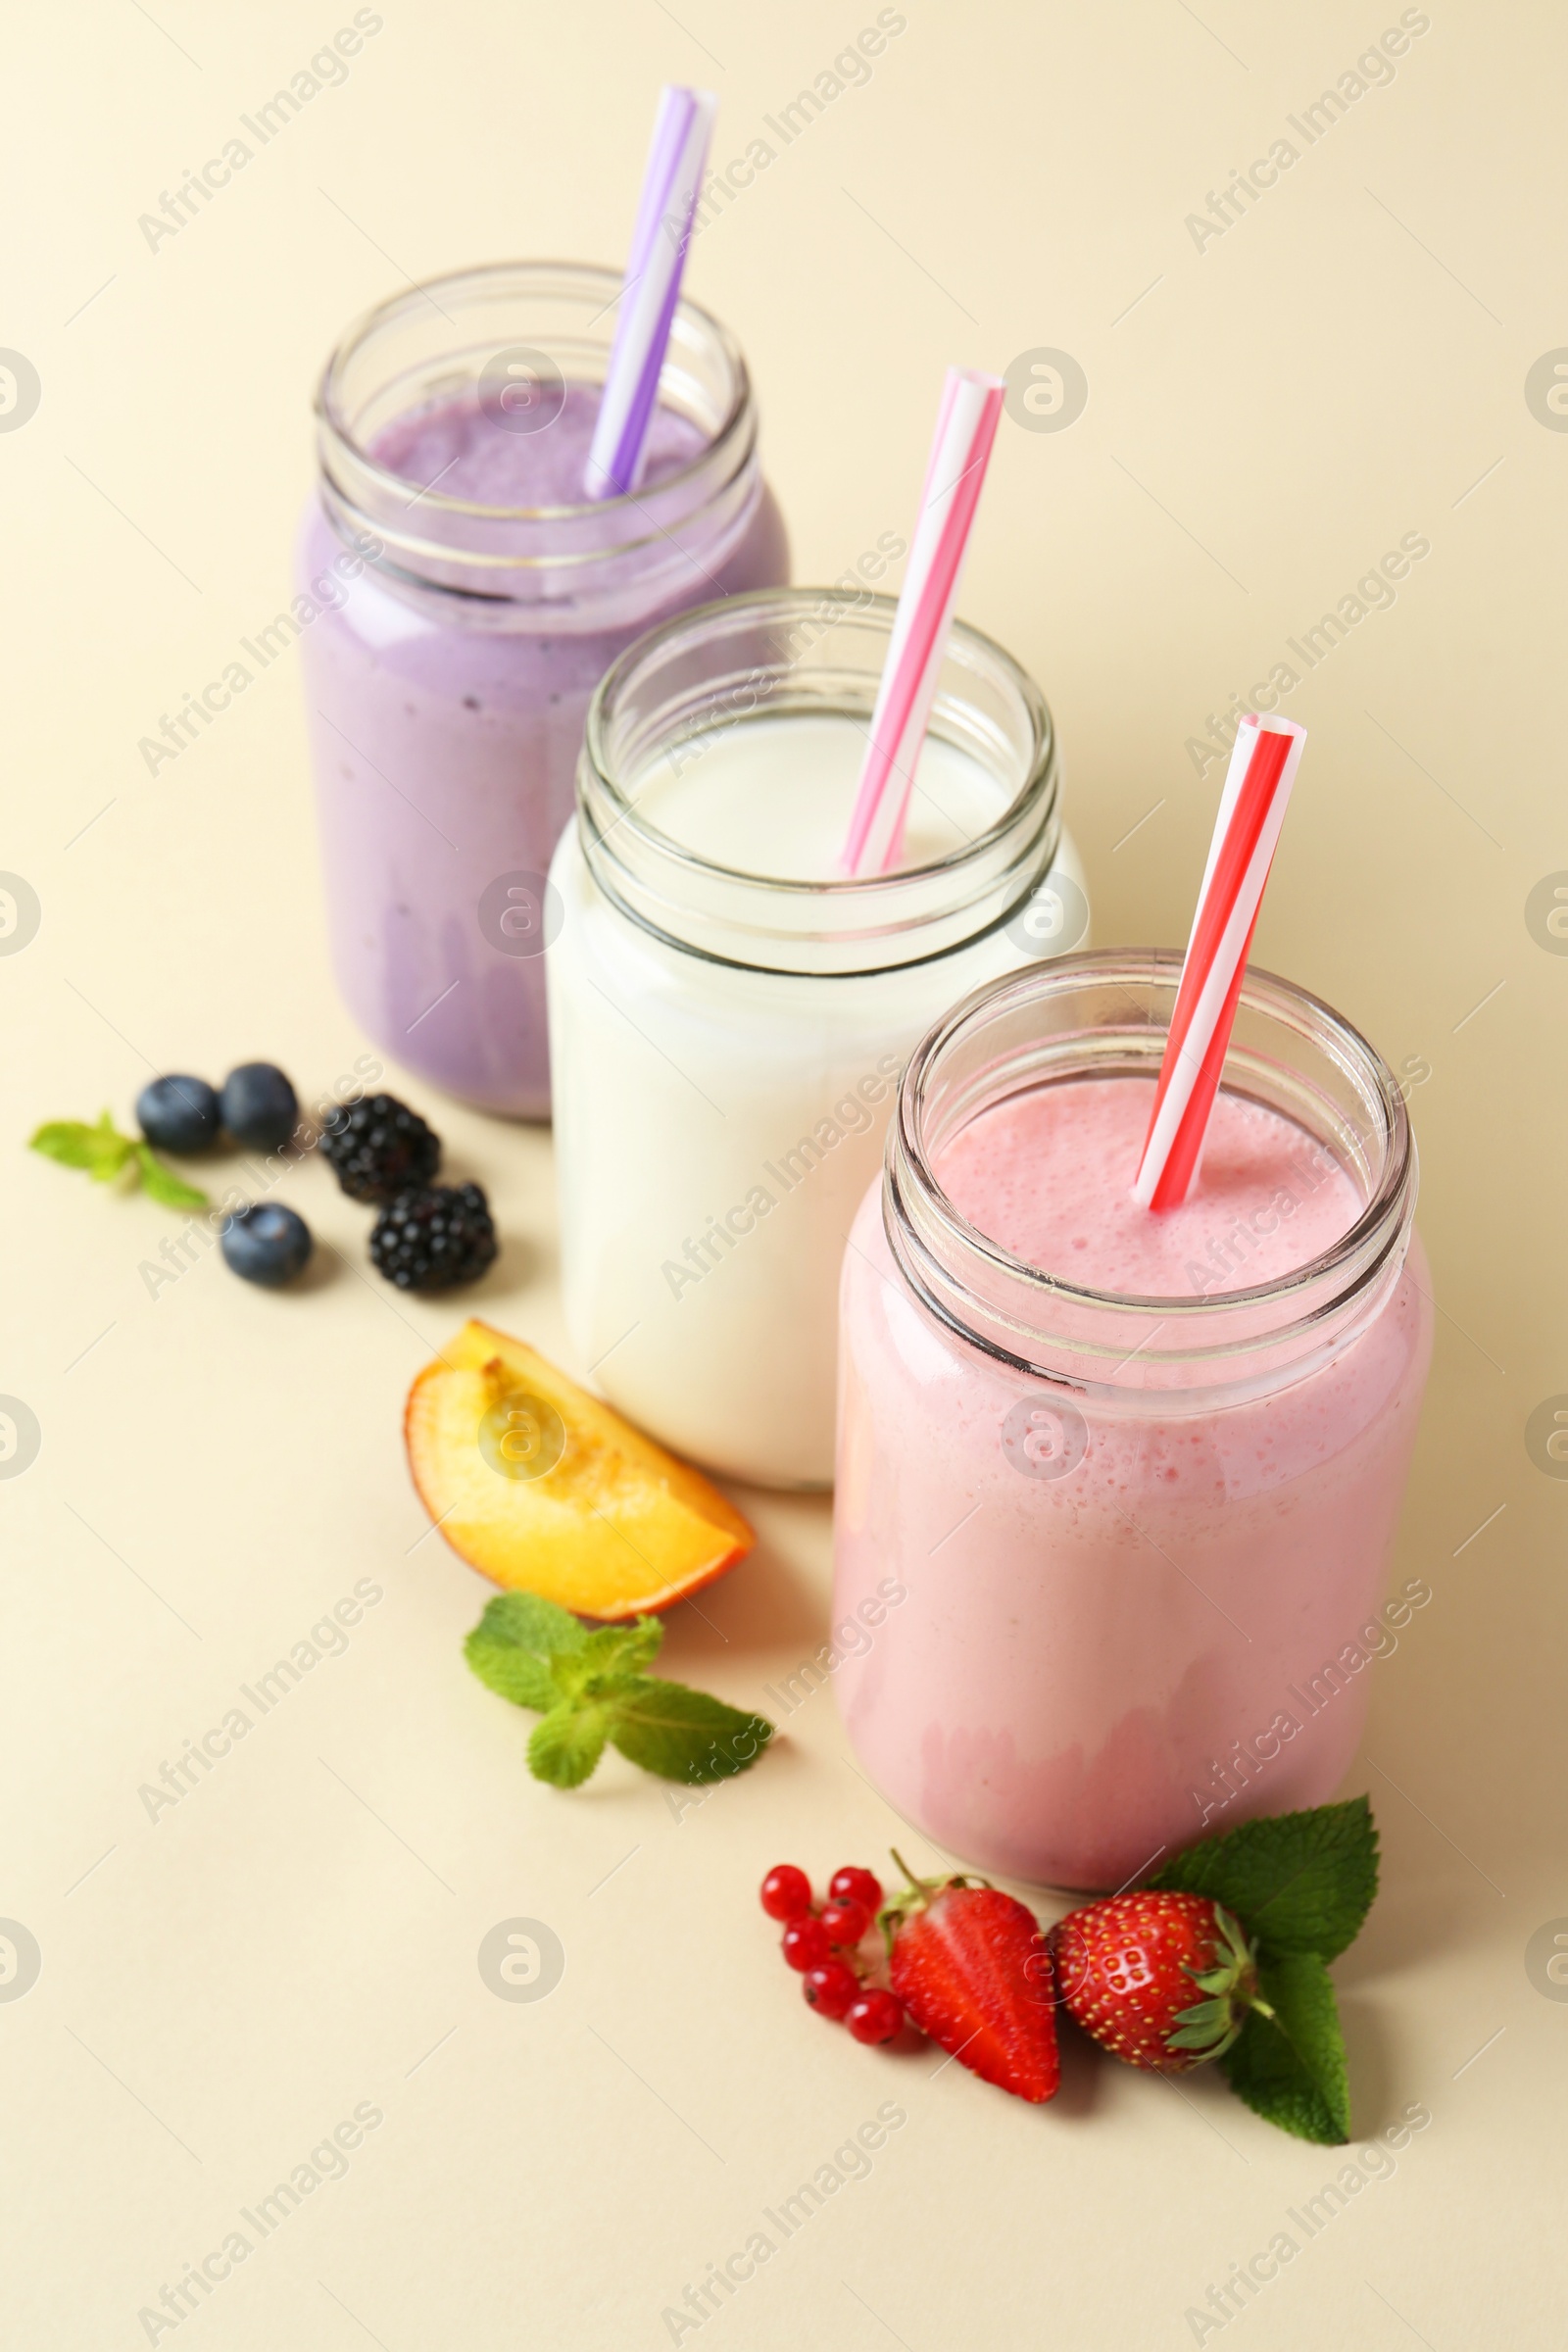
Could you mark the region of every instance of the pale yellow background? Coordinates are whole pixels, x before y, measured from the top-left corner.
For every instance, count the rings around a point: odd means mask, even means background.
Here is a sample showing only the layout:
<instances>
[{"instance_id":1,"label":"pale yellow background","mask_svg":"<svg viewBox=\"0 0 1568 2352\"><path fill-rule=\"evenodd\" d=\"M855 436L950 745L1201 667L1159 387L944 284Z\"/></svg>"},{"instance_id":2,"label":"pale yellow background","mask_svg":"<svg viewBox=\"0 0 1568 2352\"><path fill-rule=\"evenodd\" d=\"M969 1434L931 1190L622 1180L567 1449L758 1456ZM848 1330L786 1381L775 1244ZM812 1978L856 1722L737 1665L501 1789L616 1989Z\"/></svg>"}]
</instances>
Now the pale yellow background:
<instances>
[{"instance_id":1,"label":"pale yellow background","mask_svg":"<svg viewBox=\"0 0 1568 2352\"><path fill-rule=\"evenodd\" d=\"M1180 2346L1210 2280L1263 2245L1339 2162L1255 2123L1213 2078L1175 2088L1072 2051L1056 2106L1027 2110L954 2068L867 2053L807 2015L754 1899L766 1864L877 1859L898 1826L849 1758L829 1692L801 1707L762 1768L684 1817L617 1758L569 1798L526 1778L523 1718L478 1688L458 1649L488 1590L424 1530L398 1438L405 1387L462 1307L397 1300L365 1267L366 1218L314 1163L289 1183L324 1263L304 1296L261 1295L208 1259L153 1300L136 1271L179 1221L22 1153L40 1117L128 1110L149 1072L276 1056L315 1095L364 1051L326 971L296 662L285 659L155 781L136 743L277 610L312 462L308 401L319 359L346 319L405 281L488 257L622 254L659 80L710 79L727 159L876 15L858 0L481 6L392 0L364 54L182 233L149 252L136 220L350 19L347 5L99 1L9 12L4 343L32 360L43 403L0 447L7 684L1 861L37 890L43 928L0 972L6 1076L3 1389L37 1412L42 1453L1 1491L0 1909L38 1937L43 1976L0 2016L0 2204L7 2352L108 2352L147 2341L136 2314L363 2100L384 2125L176 2335L223 2351L660 2346L662 2311L891 2096L907 2126L700 2334L703 2347ZM1062 347L1087 370L1088 410L1059 434L1003 426L961 603L1040 678L1058 717L1102 942L1180 942L1218 791L1183 747L1406 531L1432 554L1287 702L1312 736L1259 938L1259 959L1323 993L1398 1061L1417 1055L1423 1222L1444 1316L1396 1569L1434 1593L1374 1679L1368 1747L1346 1787L1371 1789L1386 1843L1386 1890L1339 1979L1361 2130L1425 2101L1433 2124L1233 2325L1254 2352L1559 2343L1567 2012L1526 1977L1528 1938L1564 1914L1563 1486L1527 1455L1526 1417L1567 1385L1562 1047L1568 965L1527 932L1526 895L1568 861L1560 733L1567 441L1526 408L1526 369L1567 339L1561 12L1433 0L1430 31L1240 223L1199 253L1183 221L1399 16L1381 0L905 4L908 29L698 243L690 282L743 339L802 580L830 576L911 514L942 368ZM751 1562L670 1621L667 1667L748 1705L824 1638L829 1513L819 1504L747 1496L762 1538ZM507 1234L481 1309L558 1353L549 1140L429 1102ZM353 1638L175 1809L150 1823L136 1789L365 1576L385 1592ZM496 2000L475 1967L481 1936L516 1914L549 1922L566 1950L564 1981L535 2005Z\"/></svg>"}]
</instances>

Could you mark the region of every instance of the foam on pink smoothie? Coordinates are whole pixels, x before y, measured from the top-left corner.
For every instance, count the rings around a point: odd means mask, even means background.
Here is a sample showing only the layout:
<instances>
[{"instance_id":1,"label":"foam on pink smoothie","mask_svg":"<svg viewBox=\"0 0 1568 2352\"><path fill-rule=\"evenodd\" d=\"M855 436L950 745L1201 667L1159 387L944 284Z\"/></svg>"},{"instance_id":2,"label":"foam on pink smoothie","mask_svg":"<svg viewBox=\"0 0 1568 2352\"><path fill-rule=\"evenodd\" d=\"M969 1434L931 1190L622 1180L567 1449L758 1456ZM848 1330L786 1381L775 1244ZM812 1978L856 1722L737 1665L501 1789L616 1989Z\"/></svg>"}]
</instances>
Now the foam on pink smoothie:
<instances>
[{"instance_id":1,"label":"foam on pink smoothie","mask_svg":"<svg viewBox=\"0 0 1568 2352\"><path fill-rule=\"evenodd\" d=\"M1351 1174L1298 1125L1258 1103L1223 1090L1216 1099L1199 1178L1185 1203L1151 1213L1130 1194L1153 1096L1153 1080L1120 1077L1067 1082L1038 1089L985 1110L943 1149L934 1162L938 1182L964 1219L1018 1259L1076 1286L1119 1297L1187 1298L1206 1290L1256 1287L1282 1278L1332 1247L1355 1223L1365 1203Z\"/></svg>"}]
</instances>

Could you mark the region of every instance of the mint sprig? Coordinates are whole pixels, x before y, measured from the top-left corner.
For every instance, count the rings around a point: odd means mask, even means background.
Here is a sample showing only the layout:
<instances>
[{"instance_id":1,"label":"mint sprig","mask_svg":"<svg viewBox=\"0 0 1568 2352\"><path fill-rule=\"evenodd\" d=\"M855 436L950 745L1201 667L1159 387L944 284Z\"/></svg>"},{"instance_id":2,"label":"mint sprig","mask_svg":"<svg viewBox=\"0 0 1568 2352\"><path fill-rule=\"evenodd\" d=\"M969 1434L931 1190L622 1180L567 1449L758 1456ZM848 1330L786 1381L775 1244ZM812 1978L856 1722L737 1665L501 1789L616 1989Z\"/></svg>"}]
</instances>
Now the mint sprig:
<instances>
[{"instance_id":1,"label":"mint sprig","mask_svg":"<svg viewBox=\"0 0 1568 2352\"><path fill-rule=\"evenodd\" d=\"M1250 2009L1237 2038L1217 2056L1235 2092L1260 2116L1304 2140L1341 2145L1349 2137L1350 2118L1345 2052L1327 1962L1343 1952L1359 1933L1378 1887L1378 1838L1368 1800L1362 1796L1345 1802L1248 1822L1174 1855L1149 1883L1150 1887L1205 1896L1235 1916L1255 1947L1260 2005Z\"/></svg>"},{"instance_id":2,"label":"mint sprig","mask_svg":"<svg viewBox=\"0 0 1568 2352\"><path fill-rule=\"evenodd\" d=\"M716 1783L748 1769L774 1734L766 1720L677 1683L644 1673L662 1642L664 1626L651 1615L590 1631L570 1612L535 1594L510 1592L491 1600L464 1644L467 1663L478 1679L504 1698L542 1715L528 1741L528 1764L534 1776L560 1788L575 1788L591 1777L608 1742L645 1771L694 1785Z\"/></svg>"},{"instance_id":3,"label":"mint sprig","mask_svg":"<svg viewBox=\"0 0 1568 2352\"><path fill-rule=\"evenodd\" d=\"M129 1169L148 1196L165 1206L195 1209L208 1206L208 1196L176 1175L142 1139L121 1135L106 1108L94 1126L78 1121L54 1121L41 1124L30 1139L30 1148L62 1165L85 1171L97 1183L108 1183Z\"/></svg>"}]
</instances>

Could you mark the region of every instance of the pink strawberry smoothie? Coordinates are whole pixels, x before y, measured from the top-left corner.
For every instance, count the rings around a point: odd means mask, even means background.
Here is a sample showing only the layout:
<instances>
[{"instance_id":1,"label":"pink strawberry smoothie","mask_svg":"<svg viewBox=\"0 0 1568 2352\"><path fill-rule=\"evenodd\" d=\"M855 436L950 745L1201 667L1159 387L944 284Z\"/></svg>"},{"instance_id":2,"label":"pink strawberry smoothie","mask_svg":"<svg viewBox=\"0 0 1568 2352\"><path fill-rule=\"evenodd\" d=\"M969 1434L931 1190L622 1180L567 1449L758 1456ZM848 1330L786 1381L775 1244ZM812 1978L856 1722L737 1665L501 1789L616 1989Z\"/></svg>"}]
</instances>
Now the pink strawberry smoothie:
<instances>
[{"instance_id":1,"label":"pink strawberry smoothie","mask_svg":"<svg viewBox=\"0 0 1568 2352\"><path fill-rule=\"evenodd\" d=\"M1136 1357L1078 1387L1053 1387L956 1334L916 1300L888 1249L879 1187L863 1202L845 1256L834 1623L846 1623L892 1571L907 1593L835 1678L854 1746L890 1800L964 1859L1036 1883L1115 1889L1170 1851L1253 1814L1318 1803L1331 1796L1355 1751L1366 1707L1370 1658L1388 1641L1375 1617L1411 1452L1432 1330L1418 1241L1339 1341L1275 1375L1215 1360L1149 1373ZM1117 1076L1046 1085L986 1109L936 1153L933 1173L952 1205L990 1243L1075 1289L1157 1302L1127 1342L1159 1328L1158 1304L1275 1285L1333 1247L1360 1218L1363 1195L1351 1170L1282 1114L1226 1091L1217 1100L1199 1179L1184 1206L1156 1215L1138 1207L1128 1191L1149 1119L1152 1080Z\"/></svg>"},{"instance_id":2,"label":"pink strawberry smoothie","mask_svg":"<svg viewBox=\"0 0 1568 2352\"><path fill-rule=\"evenodd\" d=\"M1293 1123L1260 1104L1229 1093L1218 1096L1205 1141L1200 1181L1184 1205L1154 1215L1139 1206L1128 1190L1150 1116L1152 1086L1139 1078L1118 1078L1053 1087L996 1106L962 1131L937 1159L936 1174L950 1200L972 1225L1014 1256L1078 1287L1134 1298L1176 1297L1274 1281L1318 1255L1346 1233L1361 1212L1361 1193L1347 1170ZM1229 1278L1215 1245L1238 1270Z\"/></svg>"}]
</instances>

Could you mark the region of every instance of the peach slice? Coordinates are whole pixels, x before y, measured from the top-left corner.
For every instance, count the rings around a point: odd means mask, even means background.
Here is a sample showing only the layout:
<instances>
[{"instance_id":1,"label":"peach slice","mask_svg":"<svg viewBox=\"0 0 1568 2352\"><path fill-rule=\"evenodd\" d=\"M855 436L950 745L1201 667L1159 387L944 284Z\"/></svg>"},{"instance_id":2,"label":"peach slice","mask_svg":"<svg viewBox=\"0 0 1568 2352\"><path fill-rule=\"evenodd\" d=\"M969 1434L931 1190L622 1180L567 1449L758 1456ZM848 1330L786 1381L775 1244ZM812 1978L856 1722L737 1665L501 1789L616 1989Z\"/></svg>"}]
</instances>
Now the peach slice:
<instances>
[{"instance_id":1,"label":"peach slice","mask_svg":"<svg viewBox=\"0 0 1568 2352\"><path fill-rule=\"evenodd\" d=\"M583 1390L529 1346L471 1319L443 1353L416 1376L406 1402L405 1437L415 1486L449 1544L469 1564L505 1588L534 1592L585 1616L613 1621L668 1607L745 1557L755 1543L754 1530L710 1484Z\"/></svg>"}]
</instances>

